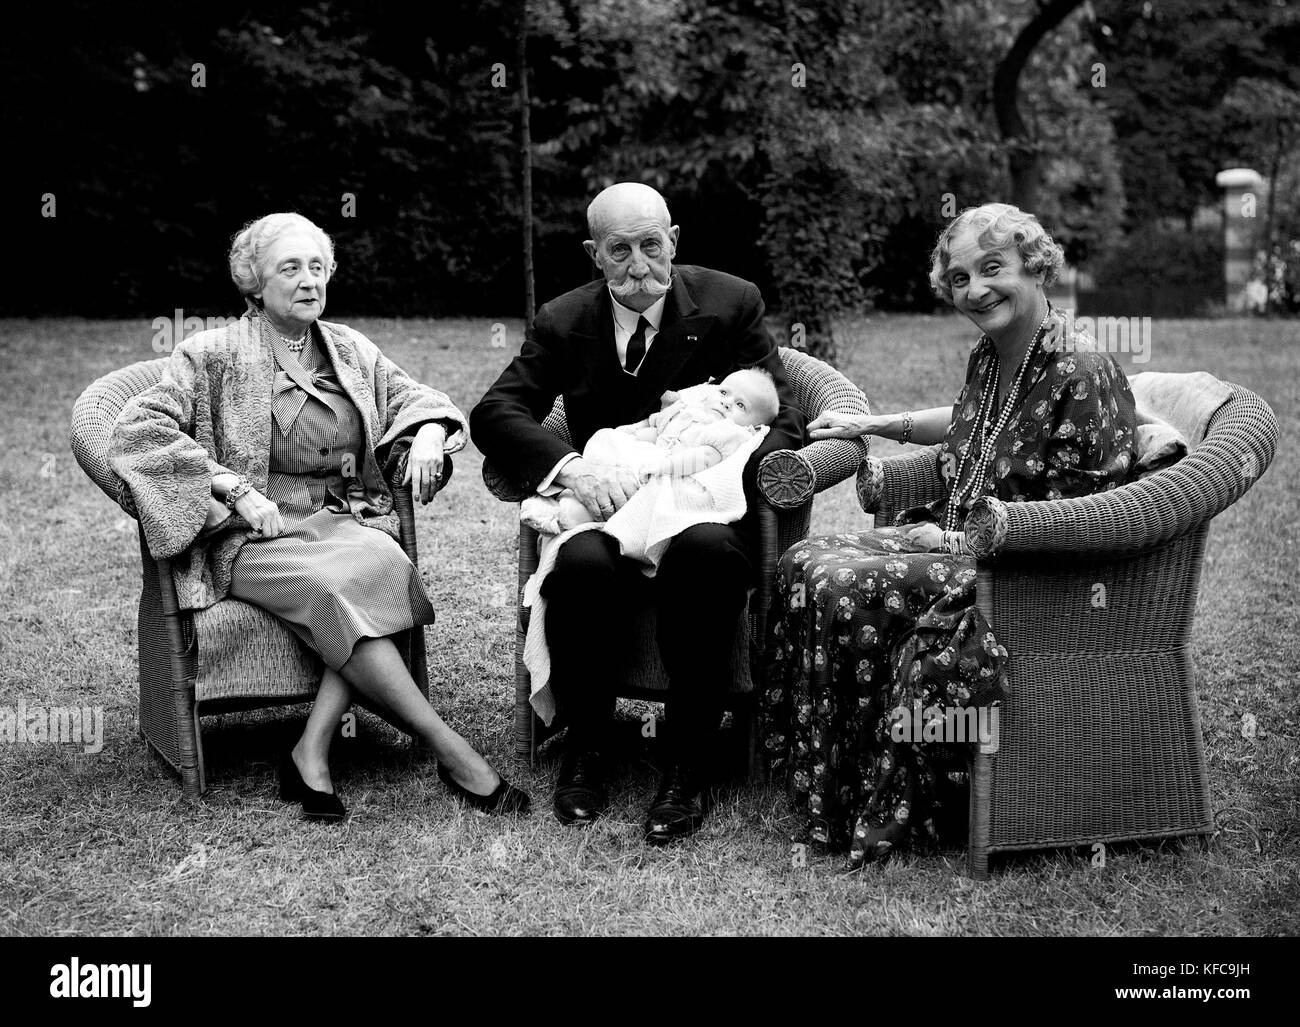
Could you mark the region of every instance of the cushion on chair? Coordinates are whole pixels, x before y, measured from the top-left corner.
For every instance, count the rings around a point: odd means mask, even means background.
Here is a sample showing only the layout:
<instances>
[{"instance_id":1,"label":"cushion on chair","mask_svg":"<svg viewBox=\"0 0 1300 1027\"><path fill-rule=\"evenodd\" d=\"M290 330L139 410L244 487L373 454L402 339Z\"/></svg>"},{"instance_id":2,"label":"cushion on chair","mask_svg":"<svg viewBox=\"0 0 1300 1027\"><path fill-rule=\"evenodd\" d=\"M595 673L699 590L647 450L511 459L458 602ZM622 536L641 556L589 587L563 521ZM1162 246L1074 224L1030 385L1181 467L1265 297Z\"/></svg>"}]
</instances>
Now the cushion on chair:
<instances>
[{"instance_id":1,"label":"cushion on chair","mask_svg":"<svg viewBox=\"0 0 1300 1027\"><path fill-rule=\"evenodd\" d=\"M1231 390L1226 384L1206 372L1176 373L1143 372L1128 379L1137 405L1139 423L1161 421L1173 427L1186 442L1189 449L1193 449L1203 441L1212 415L1231 397Z\"/></svg>"},{"instance_id":2,"label":"cushion on chair","mask_svg":"<svg viewBox=\"0 0 1300 1027\"><path fill-rule=\"evenodd\" d=\"M194 625L200 641L194 698L200 703L211 700L255 697L272 699L309 698L315 694L323 671L323 663L300 642L296 636L273 616L260 608L237 599L230 598L194 613Z\"/></svg>"},{"instance_id":3,"label":"cushion on chair","mask_svg":"<svg viewBox=\"0 0 1300 1027\"><path fill-rule=\"evenodd\" d=\"M1129 379L1136 403L1137 427L1136 437L1137 449L1136 477L1143 478L1175 463L1203 440L1211 417L1231 395L1231 390L1222 382L1205 372L1175 373L1144 372Z\"/></svg>"},{"instance_id":4,"label":"cushion on chair","mask_svg":"<svg viewBox=\"0 0 1300 1027\"><path fill-rule=\"evenodd\" d=\"M1189 450L1184 437L1174 428L1166 422L1153 419L1143 422L1140 414L1135 436L1137 456L1133 475L1139 479L1147 477L1175 463L1186 455Z\"/></svg>"}]
</instances>

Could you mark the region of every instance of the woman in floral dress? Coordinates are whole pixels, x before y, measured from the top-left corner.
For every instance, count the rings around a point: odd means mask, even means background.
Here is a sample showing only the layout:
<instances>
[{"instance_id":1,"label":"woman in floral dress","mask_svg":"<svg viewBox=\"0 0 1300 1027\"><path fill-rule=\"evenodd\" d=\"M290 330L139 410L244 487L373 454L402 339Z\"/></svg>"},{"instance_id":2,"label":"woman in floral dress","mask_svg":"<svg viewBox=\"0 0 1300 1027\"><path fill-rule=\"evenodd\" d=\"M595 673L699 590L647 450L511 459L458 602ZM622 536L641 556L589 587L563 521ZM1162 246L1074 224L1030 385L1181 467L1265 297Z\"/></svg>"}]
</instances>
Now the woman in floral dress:
<instances>
[{"instance_id":1,"label":"woman in floral dress","mask_svg":"<svg viewBox=\"0 0 1300 1027\"><path fill-rule=\"evenodd\" d=\"M762 697L765 751L772 771L787 773L801 839L823 849L848 850L850 865L859 866L915 840L934 840L948 813L960 815L966 748L958 744L922 741L922 724L910 724L915 710L989 707L1002 697L1006 652L974 604L976 570L962 530L973 501L990 494L1008 502L1068 498L1110 489L1124 482L1135 460L1135 403L1120 365L1083 336L1066 337L1067 319L1050 307L1044 291L1063 264L1063 253L1034 217L1004 203L966 209L944 229L933 252L931 286L983 332L969 360L964 387L949 415L937 411L881 418L829 412L808 425L812 438L848 438L875 433L928 444L942 441L937 468L949 485L944 501L902 514L899 526L810 538L787 551L777 568L767 652L767 686ZM858 492L865 508L874 508L883 478L880 461L869 457L858 471Z\"/></svg>"}]
</instances>

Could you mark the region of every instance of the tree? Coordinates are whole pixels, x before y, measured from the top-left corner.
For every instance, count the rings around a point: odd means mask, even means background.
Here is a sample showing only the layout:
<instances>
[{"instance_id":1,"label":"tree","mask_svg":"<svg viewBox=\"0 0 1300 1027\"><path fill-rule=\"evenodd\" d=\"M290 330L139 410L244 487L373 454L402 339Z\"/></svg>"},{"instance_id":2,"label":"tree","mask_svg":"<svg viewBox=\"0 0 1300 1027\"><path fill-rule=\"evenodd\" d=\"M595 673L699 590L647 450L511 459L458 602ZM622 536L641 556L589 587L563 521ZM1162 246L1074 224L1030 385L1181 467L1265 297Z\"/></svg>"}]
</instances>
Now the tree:
<instances>
[{"instance_id":1,"label":"tree","mask_svg":"<svg viewBox=\"0 0 1300 1027\"><path fill-rule=\"evenodd\" d=\"M1023 27L994 71L992 93L994 110L1001 135L1007 150L1011 203L1026 210L1035 211L1038 206L1038 192L1041 179L1041 151L1037 141L1031 135L1021 112L1019 101L1020 78L1030 56L1041 40L1081 4L1083 0L1040 0L1037 11Z\"/></svg>"},{"instance_id":2,"label":"tree","mask_svg":"<svg viewBox=\"0 0 1300 1027\"><path fill-rule=\"evenodd\" d=\"M882 43L915 6L883 0L723 3L689 0L568 5L555 0L546 6L549 32L561 44L555 57L572 76L552 78L546 95L567 97L562 115L550 120L556 135L539 143L539 152L579 164L592 189L624 176L648 182L664 190L685 231L680 256L757 279L769 304L769 324L782 342L800 341L820 356L834 355L834 319L871 305L866 276L889 260L883 249L893 226L908 215L923 220L930 239L941 219L941 196L924 192L940 165L948 181L982 184L987 132L970 127L971 111L951 112L938 103L913 103L883 67L888 55ZM915 265L906 274L910 287L924 278Z\"/></svg>"},{"instance_id":3,"label":"tree","mask_svg":"<svg viewBox=\"0 0 1300 1027\"><path fill-rule=\"evenodd\" d=\"M525 323L531 324L535 316L536 304L533 257L532 145L530 123L530 103L528 83L527 41L529 28L528 0L519 0L517 37L516 72L519 81L520 113L519 146L522 184L521 215Z\"/></svg>"},{"instance_id":4,"label":"tree","mask_svg":"<svg viewBox=\"0 0 1300 1027\"><path fill-rule=\"evenodd\" d=\"M1242 165L1245 153L1253 152L1256 127L1223 106L1238 79L1249 78L1275 82L1288 89L1300 89L1300 71L1292 56L1300 51L1300 5L1284 0L1166 0L1136 4L1128 0L1095 0L1096 18L1090 23L1092 39L1107 73L1106 87L1099 92L1114 125L1125 187L1127 228L1144 225L1161 218L1178 218L1189 227L1197 209L1220 201L1214 175L1224 168Z\"/></svg>"}]
</instances>

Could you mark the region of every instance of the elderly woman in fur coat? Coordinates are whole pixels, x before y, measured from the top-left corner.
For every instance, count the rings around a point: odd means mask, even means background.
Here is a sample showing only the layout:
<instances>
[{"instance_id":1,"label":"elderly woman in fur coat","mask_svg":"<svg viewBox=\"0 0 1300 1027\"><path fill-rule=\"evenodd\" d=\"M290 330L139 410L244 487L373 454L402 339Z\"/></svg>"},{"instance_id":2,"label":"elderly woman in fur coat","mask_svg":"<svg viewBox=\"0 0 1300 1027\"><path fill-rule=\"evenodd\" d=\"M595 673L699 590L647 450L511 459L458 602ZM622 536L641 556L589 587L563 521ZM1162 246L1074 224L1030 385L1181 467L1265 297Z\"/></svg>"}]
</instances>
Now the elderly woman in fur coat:
<instances>
[{"instance_id":1,"label":"elderly woman in fur coat","mask_svg":"<svg viewBox=\"0 0 1300 1027\"><path fill-rule=\"evenodd\" d=\"M341 820L346 811L333 789L328 763L330 739L355 693L396 726L425 742L437 755L441 780L470 805L492 812L523 812L529 798L509 784L430 707L413 680L390 636L435 618L418 573L399 546L392 498L381 471L396 439L411 438L405 479L425 504L433 497L445 457L467 443L466 419L444 394L414 381L361 334L341 324L322 321L328 282L336 266L332 242L319 227L298 214L279 213L250 222L234 239L229 259L232 277L249 305L236 324L194 335L178 344L161 381L126 404L110 438L109 460L129 491L155 558L174 558L179 602L186 608L204 608L229 595L265 608L321 655L326 668L302 737L280 764L281 795L314 819Z\"/></svg>"}]
</instances>

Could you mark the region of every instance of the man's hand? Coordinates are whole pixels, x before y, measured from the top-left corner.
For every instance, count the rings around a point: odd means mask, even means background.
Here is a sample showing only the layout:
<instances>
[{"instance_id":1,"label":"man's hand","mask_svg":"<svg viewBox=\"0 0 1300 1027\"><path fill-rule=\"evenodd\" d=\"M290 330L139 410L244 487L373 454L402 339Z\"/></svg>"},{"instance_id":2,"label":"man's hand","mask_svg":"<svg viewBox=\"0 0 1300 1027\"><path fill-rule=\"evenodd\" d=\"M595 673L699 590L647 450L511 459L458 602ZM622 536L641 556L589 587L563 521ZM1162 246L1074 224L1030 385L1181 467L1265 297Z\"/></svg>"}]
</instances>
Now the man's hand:
<instances>
[{"instance_id":1,"label":"man's hand","mask_svg":"<svg viewBox=\"0 0 1300 1027\"><path fill-rule=\"evenodd\" d=\"M641 483L634 472L621 466L589 463L581 457L568 461L555 478L556 484L573 490L576 497L597 520L606 520L625 504L640 487Z\"/></svg>"}]
</instances>

